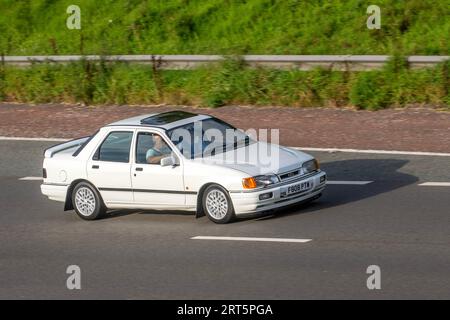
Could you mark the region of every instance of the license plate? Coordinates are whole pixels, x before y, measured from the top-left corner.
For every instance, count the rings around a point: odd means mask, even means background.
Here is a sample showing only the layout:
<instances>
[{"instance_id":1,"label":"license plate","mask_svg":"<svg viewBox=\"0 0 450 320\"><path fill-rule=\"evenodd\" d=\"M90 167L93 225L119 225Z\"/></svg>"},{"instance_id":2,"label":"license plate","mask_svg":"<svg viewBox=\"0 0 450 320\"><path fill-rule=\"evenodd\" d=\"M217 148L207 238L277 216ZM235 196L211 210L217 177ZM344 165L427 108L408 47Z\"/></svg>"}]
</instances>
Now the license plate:
<instances>
[{"instance_id":1,"label":"license plate","mask_svg":"<svg viewBox=\"0 0 450 320\"><path fill-rule=\"evenodd\" d=\"M312 189L312 181L307 181L292 185L287 187L286 191L285 196L289 196L293 194L299 193L310 189L311 187Z\"/></svg>"}]
</instances>

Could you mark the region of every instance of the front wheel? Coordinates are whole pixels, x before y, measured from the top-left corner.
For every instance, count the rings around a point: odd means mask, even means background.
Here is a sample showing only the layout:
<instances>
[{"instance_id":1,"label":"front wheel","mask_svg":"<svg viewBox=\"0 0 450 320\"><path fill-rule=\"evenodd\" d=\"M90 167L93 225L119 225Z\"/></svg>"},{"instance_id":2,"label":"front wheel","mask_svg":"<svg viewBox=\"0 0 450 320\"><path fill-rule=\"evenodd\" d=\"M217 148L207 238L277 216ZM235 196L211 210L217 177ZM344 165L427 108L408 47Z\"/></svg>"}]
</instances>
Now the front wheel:
<instances>
[{"instance_id":1,"label":"front wheel","mask_svg":"<svg viewBox=\"0 0 450 320\"><path fill-rule=\"evenodd\" d=\"M72 200L73 206L78 216L85 220L95 220L100 218L105 215L106 209L97 190L89 184L85 182L80 182L82 183L77 184L72 194Z\"/></svg>"},{"instance_id":2,"label":"front wheel","mask_svg":"<svg viewBox=\"0 0 450 320\"><path fill-rule=\"evenodd\" d=\"M217 185L212 185L207 188L203 194L203 198L202 200L204 212L205 212L210 220L216 223L221 224L225 224L231 222L235 217L234 209L230 198L227 191L223 188Z\"/></svg>"}]
</instances>

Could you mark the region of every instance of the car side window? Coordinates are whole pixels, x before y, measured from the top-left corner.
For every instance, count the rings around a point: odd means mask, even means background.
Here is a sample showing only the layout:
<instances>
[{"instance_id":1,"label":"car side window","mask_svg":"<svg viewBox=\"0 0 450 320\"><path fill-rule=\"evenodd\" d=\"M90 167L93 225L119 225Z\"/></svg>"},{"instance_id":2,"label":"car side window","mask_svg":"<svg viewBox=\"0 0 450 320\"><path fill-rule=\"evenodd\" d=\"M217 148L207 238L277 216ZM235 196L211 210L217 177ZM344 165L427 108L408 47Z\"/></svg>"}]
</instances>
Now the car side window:
<instances>
[{"instance_id":1,"label":"car side window","mask_svg":"<svg viewBox=\"0 0 450 320\"><path fill-rule=\"evenodd\" d=\"M128 163L130 159L130 152L131 144L133 136L133 132L125 131L117 131L115 132L111 132L102 143L94 155L93 160L116 162Z\"/></svg>"},{"instance_id":2,"label":"car side window","mask_svg":"<svg viewBox=\"0 0 450 320\"><path fill-rule=\"evenodd\" d=\"M137 136L136 151L136 164L159 164L162 158L171 156L172 150L161 136L157 134L148 132L139 132Z\"/></svg>"}]
</instances>

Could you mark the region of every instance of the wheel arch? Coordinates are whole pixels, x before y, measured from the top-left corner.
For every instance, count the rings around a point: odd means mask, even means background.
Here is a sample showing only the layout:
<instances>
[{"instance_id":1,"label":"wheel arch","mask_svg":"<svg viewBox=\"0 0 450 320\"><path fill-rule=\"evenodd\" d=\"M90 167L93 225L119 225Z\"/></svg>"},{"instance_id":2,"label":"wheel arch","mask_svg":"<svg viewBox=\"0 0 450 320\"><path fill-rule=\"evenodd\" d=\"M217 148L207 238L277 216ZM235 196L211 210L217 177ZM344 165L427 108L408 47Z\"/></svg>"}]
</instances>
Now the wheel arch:
<instances>
[{"instance_id":1,"label":"wheel arch","mask_svg":"<svg viewBox=\"0 0 450 320\"><path fill-rule=\"evenodd\" d=\"M65 203L64 207L64 211L67 211L74 210L74 208L72 200L72 194L76 186L77 185L82 182L88 183L90 185L97 191L100 196L100 200L103 204L103 200L99 191L95 186L94 184L89 181L85 179L77 179L73 181L72 181L67 190L66 195Z\"/></svg>"},{"instance_id":2,"label":"wheel arch","mask_svg":"<svg viewBox=\"0 0 450 320\"><path fill-rule=\"evenodd\" d=\"M227 188L226 188L222 185L216 182L209 182L202 185L197 194L196 213L196 218L199 218L206 215L203 209L203 205L202 203L203 199L203 195L206 189L211 186L214 185L218 186L224 189L228 194L229 197L229 192ZM230 199L231 201L231 196Z\"/></svg>"}]
</instances>

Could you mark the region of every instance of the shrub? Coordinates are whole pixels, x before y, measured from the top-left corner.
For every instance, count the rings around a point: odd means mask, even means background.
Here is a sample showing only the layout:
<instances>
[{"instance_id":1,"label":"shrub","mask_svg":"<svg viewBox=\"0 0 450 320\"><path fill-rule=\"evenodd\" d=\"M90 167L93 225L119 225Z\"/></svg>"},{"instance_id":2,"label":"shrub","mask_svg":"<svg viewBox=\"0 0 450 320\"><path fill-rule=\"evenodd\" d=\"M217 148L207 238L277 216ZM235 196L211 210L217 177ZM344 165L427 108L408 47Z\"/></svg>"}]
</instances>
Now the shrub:
<instances>
[{"instance_id":1,"label":"shrub","mask_svg":"<svg viewBox=\"0 0 450 320\"><path fill-rule=\"evenodd\" d=\"M197 105L217 107L229 104L276 105L302 107L334 106L339 107L352 105L360 109L377 110L391 106L398 107L416 103L429 103L449 107L449 63L443 63L435 68L412 70L397 61L380 70L356 72L332 71L320 68L309 71L291 70L282 70L267 68L249 68L237 57L213 65L209 65L193 70L156 70L150 65L137 65L118 62L99 62L83 61L62 65L47 63L34 64L26 68L7 66L0 68L0 99L21 102L61 102L93 104L156 104L163 103Z\"/></svg>"}]
</instances>

